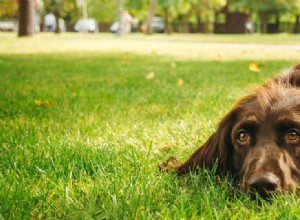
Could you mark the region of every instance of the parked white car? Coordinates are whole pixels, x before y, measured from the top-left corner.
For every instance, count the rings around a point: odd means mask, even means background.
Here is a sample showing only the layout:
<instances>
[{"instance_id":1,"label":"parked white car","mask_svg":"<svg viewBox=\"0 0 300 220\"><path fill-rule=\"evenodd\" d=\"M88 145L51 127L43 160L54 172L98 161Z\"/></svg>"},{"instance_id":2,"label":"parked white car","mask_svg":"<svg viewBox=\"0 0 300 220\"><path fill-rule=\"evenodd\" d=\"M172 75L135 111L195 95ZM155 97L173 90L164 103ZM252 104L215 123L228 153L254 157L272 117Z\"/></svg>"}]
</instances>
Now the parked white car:
<instances>
[{"instance_id":1,"label":"parked white car","mask_svg":"<svg viewBox=\"0 0 300 220\"><path fill-rule=\"evenodd\" d=\"M152 23L153 31L159 33L163 33L165 30L165 23L163 18L161 17L154 17L152 21ZM146 32L147 28L147 22L144 22L141 26L140 28L142 32Z\"/></svg>"},{"instance_id":2,"label":"parked white car","mask_svg":"<svg viewBox=\"0 0 300 220\"><path fill-rule=\"evenodd\" d=\"M56 19L54 15L55 14L49 13L44 17L44 28L46 32L54 32L56 29ZM65 32L66 30L66 25L63 18L60 18L59 21L60 32Z\"/></svg>"},{"instance_id":3,"label":"parked white car","mask_svg":"<svg viewBox=\"0 0 300 220\"><path fill-rule=\"evenodd\" d=\"M0 20L0 31L17 31L18 29L18 21L16 20L10 19L12 20Z\"/></svg>"},{"instance_id":4,"label":"parked white car","mask_svg":"<svg viewBox=\"0 0 300 220\"><path fill-rule=\"evenodd\" d=\"M81 19L77 21L74 27L74 30L77 32L91 32L95 33L99 32L99 29L97 21L93 18L90 18L86 19Z\"/></svg>"}]
</instances>

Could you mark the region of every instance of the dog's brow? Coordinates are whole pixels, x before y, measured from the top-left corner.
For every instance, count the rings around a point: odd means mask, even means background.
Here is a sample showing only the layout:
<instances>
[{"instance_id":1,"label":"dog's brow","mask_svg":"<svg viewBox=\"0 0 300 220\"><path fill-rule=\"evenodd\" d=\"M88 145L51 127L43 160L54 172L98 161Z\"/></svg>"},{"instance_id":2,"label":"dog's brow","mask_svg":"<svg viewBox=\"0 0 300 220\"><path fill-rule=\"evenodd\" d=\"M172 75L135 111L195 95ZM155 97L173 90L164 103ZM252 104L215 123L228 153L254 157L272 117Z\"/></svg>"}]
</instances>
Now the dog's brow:
<instances>
[{"instance_id":1,"label":"dog's brow","mask_svg":"<svg viewBox=\"0 0 300 220\"><path fill-rule=\"evenodd\" d=\"M275 124L280 125L285 125L287 126L296 125L300 126L300 119L299 117L297 117L299 120L296 120L292 118L287 116L282 116L284 117L280 117L276 120Z\"/></svg>"},{"instance_id":2,"label":"dog's brow","mask_svg":"<svg viewBox=\"0 0 300 220\"><path fill-rule=\"evenodd\" d=\"M241 119L241 125L246 124L255 125L259 125L259 120L256 114L251 113L251 114L246 115L242 121Z\"/></svg>"},{"instance_id":3,"label":"dog's brow","mask_svg":"<svg viewBox=\"0 0 300 220\"><path fill-rule=\"evenodd\" d=\"M256 115L250 114L251 115L247 115L245 121L252 123L258 123L258 119Z\"/></svg>"},{"instance_id":4,"label":"dog's brow","mask_svg":"<svg viewBox=\"0 0 300 220\"><path fill-rule=\"evenodd\" d=\"M249 115L237 126L241 128L242 128L242 127L250 129L258 128L260 124L258 118L254 115Z\"/></svg>"}]
</instances>

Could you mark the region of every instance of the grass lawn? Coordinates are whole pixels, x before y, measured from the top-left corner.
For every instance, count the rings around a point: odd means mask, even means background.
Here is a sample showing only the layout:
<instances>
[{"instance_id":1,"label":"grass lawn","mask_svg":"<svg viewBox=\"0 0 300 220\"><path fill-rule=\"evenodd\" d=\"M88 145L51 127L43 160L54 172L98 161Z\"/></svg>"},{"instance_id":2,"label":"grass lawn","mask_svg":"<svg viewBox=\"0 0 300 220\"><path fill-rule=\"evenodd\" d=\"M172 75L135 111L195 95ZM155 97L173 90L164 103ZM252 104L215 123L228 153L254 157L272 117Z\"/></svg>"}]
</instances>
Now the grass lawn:
<instances>
[{"instance_id":1,"label":"grass lawn","mask_svg":"<svg viewBox=\"0 0 300 220\"><path fill-rule=\"evenodd\" d=\"M261 66L261 72L250 72L247 65L254 60L252 54L247 48L235 48L238 53L220 57L213 44L210 48L192 47L190 60L188 55L181 58L179 52L167 54L150 52L152 40L140 38L136 45L133 39L117 39L111 36L72 35L62 36L42 35L29 39L17 39L11 34L0 34L0 172L0 219L29 219L48 218L81 219L298 219L300 212L300 199L291 195L280 195L271 203L263 202L259 205L244 194L239 193L229 180L220 183L211 173L192 174L179 178L173 174L160 173L155 165L172 155L182 160L186 159L192 152L212 134L218 121L228 110L235 100L249 91L249 85L260 83L266 78L272 76L282 69L299 61L298 51L287 51L277 54L270 48L270 56L255 59ZM190 44L178 35L168 40L163 36L167 48L177 47L178 41L183 48ZM114 44L131 44L140 49L115 49ZM241 42L250 42L242 36L234 36ZM98 42L94 49L87 41ZM211 52L209 58L205 56L206 48ZM270 37L276 43L276 36ZM156 42L161 38L154 36Z\"/></svg>"}]
</instances>

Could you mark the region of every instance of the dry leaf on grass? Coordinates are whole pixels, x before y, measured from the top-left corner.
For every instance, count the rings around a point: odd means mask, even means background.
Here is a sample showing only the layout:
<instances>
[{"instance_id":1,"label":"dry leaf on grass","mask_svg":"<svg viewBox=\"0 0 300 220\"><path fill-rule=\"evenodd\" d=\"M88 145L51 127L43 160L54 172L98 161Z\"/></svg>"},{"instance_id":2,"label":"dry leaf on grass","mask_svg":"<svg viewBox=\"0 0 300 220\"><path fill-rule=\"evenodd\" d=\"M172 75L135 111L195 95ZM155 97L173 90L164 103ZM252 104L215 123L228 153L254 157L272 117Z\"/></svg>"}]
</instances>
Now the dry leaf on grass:
<instances>
[{"instance_id":1,"label":"dry leaf on grass","mask_svg":"<svg viewBox=\"0 0 300 220\"><path fill-rule=\"evenodd\" d=\"M260 72L261 70L259 64L258 64L255 62L251 62L251 64L250 62L248 67L250 71L255 72Z\"/></svg>"},{"instance_id":2,"label":"dry leaf on grass","mask_svg":"<svg viewBox=\"0 0 300 220\"><path fill-rule=\"evenodd\" d=\"M149 72L146 77L146 79L151 80L153 80L155 77L155 73L153 72Z\"/></svg>"},{"instance_id":3,"label":"dry leaf on grass","mask_svg":"<svg viewBox=\"0 0 300 220\"><path fill-rule=\"evenodd\" d=\"M177 66L175 62L172 62L170 65L170 67L175 69Z\"/></svg>"},{"instance_id":4,"label":"dry leaf on grass","mask_svg":"<svg viewBox=\"0 0 300 220\"><path fill-rule=\"evenodd\" d=\"M43 101L39 100L35 100L34 103L36 106L45 107L51 107L55 104L52 102L47 100Z\"/></svg>"},{"instance_id":5,"label":"dry leaf on grass","mask_svg":"<svg viewBox=\"0 0 300 220\"><path fill-rule=\"evenodd\" d=\"M184 84L184 83L183 79L179 78L177 82L177 86L183 86Z\"/></svg>"},{"instance_id":6,"label":"dry leaf on grass","mask_svg":"<svg viewBox=\"0 0 300 220\"><path fill-rule=\"evenodd\" d=\"M181 164L175 157L171 157L166 161L158 164L158 168L163 171L168 172L179 170L177 169L179 168Z\"/></svg>"},{"instance_id":7,"label":"dry leaf on grass","mask_svg":"<svg viewBox=\"0 0 300 220\"><path fill-rule=\"evenodd\" d=\"M123 65L124 64L128 64L129 62L129 58L127 57L123 57L122 60Z\"/></svg>"}]
</instances>

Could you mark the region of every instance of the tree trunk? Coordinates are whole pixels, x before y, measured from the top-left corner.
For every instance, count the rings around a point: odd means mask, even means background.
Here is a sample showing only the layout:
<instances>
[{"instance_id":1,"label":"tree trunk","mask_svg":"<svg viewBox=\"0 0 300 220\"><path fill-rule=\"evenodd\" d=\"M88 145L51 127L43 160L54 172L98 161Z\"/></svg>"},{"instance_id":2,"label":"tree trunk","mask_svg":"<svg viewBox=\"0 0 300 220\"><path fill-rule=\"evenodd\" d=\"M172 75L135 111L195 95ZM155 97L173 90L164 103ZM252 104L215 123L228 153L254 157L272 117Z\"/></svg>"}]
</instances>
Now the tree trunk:
<instances>
[{"instance_id":1,"label":"tree trunk","mask_svg":"<svg viewBox=\"0 0 300 220\"><path fill-rule=\"evenodd\" d=\"M189 31L188 23L187 21L188 19L186 15L179 14L178 17L179 24L178 25L178 32L181 33L188 33Z\"/></svg>"},{"instance_id":2,"label":"tree trunk","mask_svg":"<svg viewBox=\"0 0 300 220\"><path fill-rule=\"evenodd\" d=\"M123 4L123 0L118 0L117 10L118 16L118 21L119 25L117 31L117 36L121 36L124 35L124 30L125 32L124 28L123 13L124 8Z\"/></svg>"},{"instance_id":3,"label":"tree trunk","mask_svg":"<svg viewBox=\"0 0 300 220\"><path fill-rule=\"evenodd\" d=\"M83 0L82 3L82 12L83 24L83 28L82 32L88 32L88 25L87 21L88 17L87 5L87 1L85 0Z\"/></svg>"},{"instance_id":4,"label":"tree trunk","mask_svg":"<svg viewBox=\"0 0 300 220\"><path fill-rule=\"evenodd\" d=\"M280 15L278 14L276 14L276 33L279 33L280 31Z\"/></svg>"},{"instance_id":5,"label":"tree trunk","mask_svg":"<svg viewBox=\"0 0 300 220\"><path fill-rule=\"evenodd\" d=\"M197 32L202 32L203 31L202 26L202 22L201 17L198 13L197 15Z\"/></svg>"},{"instance_id":6,"label":"tree trunk","mask_svg":"<svg viewBox=\"0 0 300 220\"><path fill-rule=\"evenodd\" d=\"M209 0L208 3L208 8L210 12L210 13L209 12L207 16L208 26L208 33L213 33L213 27L214 29L213 25L214 27L212 16L214 15L210 14L215 10L213 8L213 4L212 0Z\"/></svg>"},{"instance_id":7,"label":"tree trunk","mask_svg":"<svg viewBox=\"0 0 300 220\"><path fill-rule=\"evenodd\" d=\"M296 14L296 20L294 29L294 33L299 33L300 18L300 17L299 13L297 16Z\"/></svg>"},{"instance_id":8,"label":"tree trunk","mask_svg":"<svg viewBox=\"0 0 300 220\"><path fill-rule=\"evenodd\" d=\"M163 11L164 11L165 26L165 33L170 34L171 34L171 27L169 21L169 9L168 7L164 7Z\"/></svg>"},{"instance_id":9,"label":"tree trunk","mask_svg":"<svg viewBox=\"0 0 300 220\"><path fill-rule=\"evenodd\" d=\"M195 32L202 32L202 22L200 14L201 14L201 10L199 9L199 5L196 3L191 3L192 7L195 10L193 10L195 14L197 21Z\"/></svg>"},{"instance_id":10,"label":"tree trunk","mask_svg":"<svg viewBox=\"0 0 300 220\"><path fill-rule=\"evenodd\" d=\"M185 32L183 30L183 21L184 23L183 19L183 15L181 15L179 14L177 19L178 19L179 24L178 25L178 30L176 30L180 33L181 33Z\"/></svg>"},{"instance_id":11,"label":"tree trunk","mask_svg":"<svg viewBox=\"0 0 300 220\"><path fill-rule=\"evenodd\" d=\"M155 12L157 1L158 0L150 0L149 15L148 14L147 28L146 33L148 34L152 34L153 32L153 17L155 16Z\"/></svg>"},{"instance_id":12,"label":"tree trunk","mask_svg":"<svg viewBox=\"0 0 300 220\"><path fill-rule=\"evenodd\" d=\"M59 23L60 17L60 13L58 10L54 12L54 14L56 22L56 28L55 33L61 33L62 28L60 26L60 21Z\"/></svg>"},{"instance_id":13,"label":"tree trunk","mask_svg":"<svg viewBox=\"0 0 300 220\"><path fill-rule=\"evenodd\" d=\"M34 1L32 0L19 0L19 28L18 35L19 37L26 36L32 36L34 32Z\"/></svg>"},{"instance_id":14,"label":"tree trunk","mask_svg":"<svg viewBox=\"0 0 300 220\"><path fill-rule=\"evenodd\" d=\"M266 13L261 13L261 17L260 15L261 21L261 33L267 33L268 31L268 26L267 28L268 20L268 14Z\"/></svg>"},{"instance_id":15,"label":"tree trunk","mask_svg":"<svg viewBox=\"0 0 300 220\"><path fill-rule=\"evenodd\" d=\"M188 33L189 32L188 17L187 16L183 16L183 18L182 29L183 33Z\"/></svg>"}]
</instances>

